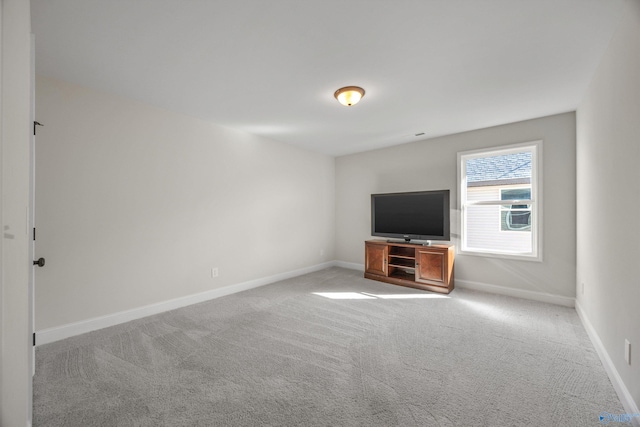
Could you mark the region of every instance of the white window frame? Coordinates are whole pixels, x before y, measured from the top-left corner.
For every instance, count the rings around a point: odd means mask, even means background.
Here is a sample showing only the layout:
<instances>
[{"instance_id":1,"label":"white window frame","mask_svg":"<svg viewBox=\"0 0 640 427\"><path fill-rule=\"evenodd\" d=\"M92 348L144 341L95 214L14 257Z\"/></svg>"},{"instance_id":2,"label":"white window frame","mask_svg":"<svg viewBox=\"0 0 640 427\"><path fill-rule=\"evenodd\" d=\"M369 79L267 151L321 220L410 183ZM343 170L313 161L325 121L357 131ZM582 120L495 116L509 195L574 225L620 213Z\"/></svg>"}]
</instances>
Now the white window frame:
<instances>
[{"instance_id":1,"label":"white window frame","mask_svg":"<svg viewBox=\"0 0 640 427\"><path fill-rule=\"evenodd\" d=\"M457 247L457 254L510 259L524 260L542 262L543 258L543 225L542 152L542 140L466 151L457 153L458 166L458 206L459 218L458 225L460 232L459 243ZM489 205L504 205L504 200L474 202L470 203L466 202L467 192L466 161L470 159L515 153L527 150L532 153L531 199L511 201L511 204L531 204L531 221L532 251L528 254L516 254L488 249L466 248L466 207L472 204Z\"/></svg>"}]
</instances>

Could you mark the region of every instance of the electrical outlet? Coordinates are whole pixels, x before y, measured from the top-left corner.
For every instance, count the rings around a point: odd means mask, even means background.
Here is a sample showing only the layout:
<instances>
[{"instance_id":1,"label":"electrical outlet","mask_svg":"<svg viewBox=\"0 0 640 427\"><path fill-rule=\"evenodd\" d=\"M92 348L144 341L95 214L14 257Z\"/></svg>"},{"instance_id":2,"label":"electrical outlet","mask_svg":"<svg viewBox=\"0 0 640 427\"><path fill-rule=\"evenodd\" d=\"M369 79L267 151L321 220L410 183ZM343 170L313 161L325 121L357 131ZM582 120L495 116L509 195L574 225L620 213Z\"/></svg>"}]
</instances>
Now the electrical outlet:
<instances>
[{"instance_id":1,"label":"electrical outlet","mask_svg":"<svg viewBox=\"0 0 640 427\"><path fill-rule=\"evenodd\" d=\"M630 366L631 362L631 345L628 339L625 339L625 360Z\"/></svg>"},{"instance_id":2,"label":"electrical outlet","mask_svg":"<svg viewBox=\"0 0 640 427\"><path fill-rule=\"evenodd\" d=\"M218 277L219 273L217 266L216 268L212 268L211 271L211 277L213 278Z\"/></svg>"}]
</instances>

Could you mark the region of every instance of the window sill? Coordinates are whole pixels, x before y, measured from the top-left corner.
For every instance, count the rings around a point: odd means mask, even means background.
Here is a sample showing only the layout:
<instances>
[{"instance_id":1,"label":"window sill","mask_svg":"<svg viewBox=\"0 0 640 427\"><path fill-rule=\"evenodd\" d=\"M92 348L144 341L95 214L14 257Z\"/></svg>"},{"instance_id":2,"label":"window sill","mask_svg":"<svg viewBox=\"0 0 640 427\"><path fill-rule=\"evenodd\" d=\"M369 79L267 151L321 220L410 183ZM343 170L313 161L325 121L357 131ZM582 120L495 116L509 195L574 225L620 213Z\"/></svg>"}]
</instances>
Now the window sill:
<instances>
[{"instance_id":1,"label":"window sill","mask_svg":"<svg viewBox=\"0 0 640 427\"><path fill-rule=\"evenodd\" d=\"M537 255L524 255L508 253L492 252L476 250L477 251L469 250L458 249L457 255L461 255L466 256L466 255L473 256L489 258L496 258L503 259L524 261L535 262L542 262L543 260L541 252Z\"/></svg>"}]
</instances>

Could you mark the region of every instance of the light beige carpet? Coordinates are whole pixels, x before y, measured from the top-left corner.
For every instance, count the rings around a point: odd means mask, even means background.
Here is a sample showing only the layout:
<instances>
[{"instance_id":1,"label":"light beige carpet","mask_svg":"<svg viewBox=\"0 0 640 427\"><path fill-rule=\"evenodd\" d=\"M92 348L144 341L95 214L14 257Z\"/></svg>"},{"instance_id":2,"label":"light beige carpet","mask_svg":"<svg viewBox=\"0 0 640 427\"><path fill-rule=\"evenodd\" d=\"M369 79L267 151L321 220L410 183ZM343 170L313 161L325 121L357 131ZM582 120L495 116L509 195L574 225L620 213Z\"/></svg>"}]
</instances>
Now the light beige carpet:
<instances>
[{"instance_id":1,"label":"light beige carpet","mask_svg":"<svg viewBox=\"0 0 640 427\"><path fill-rule=\"evenodd\" d=\"M39 347L37 348L34 393L34 426L498 426L597 426L599 412L624 413L623 408L574 310L564 307L460 289L447 296L362 279L360 272L333 268Z\"/></svg>"}]
</instances>

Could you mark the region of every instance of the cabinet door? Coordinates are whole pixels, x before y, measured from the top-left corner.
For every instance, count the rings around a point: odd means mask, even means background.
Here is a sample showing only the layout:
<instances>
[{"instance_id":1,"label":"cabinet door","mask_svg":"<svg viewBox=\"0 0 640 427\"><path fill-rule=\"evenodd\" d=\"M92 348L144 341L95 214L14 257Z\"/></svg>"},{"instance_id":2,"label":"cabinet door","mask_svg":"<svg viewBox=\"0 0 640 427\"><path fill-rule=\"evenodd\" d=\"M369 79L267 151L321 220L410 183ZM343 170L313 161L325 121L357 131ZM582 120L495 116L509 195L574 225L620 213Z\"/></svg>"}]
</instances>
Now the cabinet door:
<instances>
[{"instance_id":1,"label":"cabinet door","mask_svg":"<svg viewBox=\"0 0 640 427\"><path fill-rule=\"evenodd\" d=\"M447 286L445 282L446 260L445 252L431 249L418 249L416 252L416 281L419 282Z\"/></svg>"},{"instance_id":2,"label":"cabinet door","mask_svg":"<svg viewBox=\"0 0 640 427\"><path fill-rule=\"evenodd\" d=\"M387 276L388 267L387 266L388 246L386 245L373 244L367 242L365 245L365 272L368 273L378 275Z\"/></svg>"}]
</instances>

